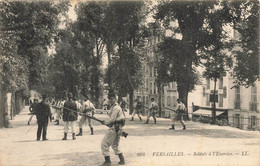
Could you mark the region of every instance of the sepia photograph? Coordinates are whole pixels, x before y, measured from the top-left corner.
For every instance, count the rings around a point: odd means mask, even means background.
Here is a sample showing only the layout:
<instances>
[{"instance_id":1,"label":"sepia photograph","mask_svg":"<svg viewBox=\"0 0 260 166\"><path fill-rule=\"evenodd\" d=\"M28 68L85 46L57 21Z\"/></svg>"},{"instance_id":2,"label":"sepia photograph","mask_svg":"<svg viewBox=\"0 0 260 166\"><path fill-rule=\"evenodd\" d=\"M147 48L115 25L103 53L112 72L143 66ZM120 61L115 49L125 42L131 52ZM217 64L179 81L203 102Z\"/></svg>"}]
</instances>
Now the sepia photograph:
<instances>
[{"instance_id":1,"label":"sepia photograph","mask_svg":"<svg viewBox=\"0 0 260 166\"><path fill-rule=\"evenodd\" d=\"M260 2L256 0L35 0L0 0L0 166L117 166L121 165L132 166L260 166L260 81L259 26Z\"/></svg>"}]
</instances>

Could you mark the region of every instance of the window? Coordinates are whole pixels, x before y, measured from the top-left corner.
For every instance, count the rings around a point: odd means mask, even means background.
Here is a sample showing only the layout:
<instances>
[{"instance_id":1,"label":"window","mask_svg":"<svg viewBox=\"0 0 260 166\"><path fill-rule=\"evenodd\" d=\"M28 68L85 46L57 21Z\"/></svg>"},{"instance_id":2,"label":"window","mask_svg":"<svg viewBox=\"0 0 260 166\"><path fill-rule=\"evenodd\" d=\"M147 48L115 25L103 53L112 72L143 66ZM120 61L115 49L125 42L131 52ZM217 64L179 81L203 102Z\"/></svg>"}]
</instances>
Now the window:
<instances>
[{"instance_id":1,"label":"window","mask_svg":"<svg viewBox=\"0 0 260 166\"><path fill-rule=\"evenodd\" d=\"M153 67L151 65L150 70L150 77L153 77Z\"/></svg>"},{"instance_id":2,"label":"window","mask_svg":"<svg viewBox=\"0 0 260 166\"><path fill-rule=\"evenodd\" d=\"M206 106L210 106L210 102L209 101L210 95L208 94L206 94Z\"/></svg>"},{"instance_id":3,"label":"window","mask_svg":"<svg viewBox=\"0 0 260 166\"><path fill-rule=\"evenodd\" d=\"M207 89L210 89L210 79L208 77L206 81L208 82L206 83Z\"/></svg>"},{"instance_id":4,"label":"window","mask_svg":"<svg viewBox=\"0 0 260 166\"><path fill-rule=\"evenodd\" d=\"M234 108L236 109L240 109L240 87L236 87L238 88L235 88L235 103Z\"/></svg>"},{"instance_id":5,"label":"window","mask_svg":"<svg viewBox=\"0 0 260 166\"><path fill-rule=\"evenodd\" d=\"M257 87L255 86L253 87L251 87L251 95L250 110L253 111L257 111L257 103L258 105L257 100Z\"/></svg>"},{"instance_id":6,"label":"window","mask_svg":"<svg viewBox=\"0 0 260 166\"><path fill-rule=\"evenodd\" d=\"M219 107L223 107L223 94L219 94Z\"/></svg>"},{"instance_id":7,"label":"window","mask_svg":"<svg viewBox=\"0 0 260 166\"><path fill-rule=\"evenodd\" d=\"M150 93L151 95L153 90L152 87L152 82L150 82Z\"/></svg>"},{"instance_id":8,"label":"window","mask_svg":"<svg viewBox=\"0 0 260 166\"><path fill-rule=\"evenodd\" d=\"M162 99L162 106L165 107L165 101L163 96Z\"/></svg>"},{"instance_id":9,"label":"window","mask_svg":"<svg viewBox=\"0 0 260 166\"><path fill-rule=\"evenodd\" d=\"M155 95L157 91L156 90L157 86L156 88L156 84L154 84L154 93Z\"/></svg>"},{"instance_id":10,"label":"window","mask_svg":"<svg viewBox=\"0 0 260 166\"><path fill-rule=\"evenodd\" d=\"M223 77L219 79L219 89L223 89Z\"/></svg>"},{"instance_id":11,"label":"window","mask_svg":"<svg viewBox=\"0 0 260 166\"><path fill-rule=\"evenodd\" d=\"M156 77L157 72L157 68L155 66L154 68L154 77Z\"/></svg>"},{"instance_id":12,"label":"window","mask_svg":"<svg viewBox=\"0 0 260 166\"><path fill-rule=\"evenodd\" d=\"M248 124L249 124L248 128L252 129L253 128L256 126L257 126L257 117L256 116L252 116L248 118L249 122Z\"/></svg>"},{"instance_id":13,"label":"window","mask_svg":"<svg viewBox=\"0 0 260 166\"><path fill-rule=\"evenodd\" d=\"M148 79L146 79L146 92L148 92L149 82L148 84Z\"/></svg>"},{"instance_id":14,"label":"window","mask_svg":"<svg viewBox=\"0 0 260 166\"><path fill-rule=\"evenodd\" d=\"M167 106L170 107L171 106L170 97L171 96L167 96Z\"/></svg>"}]
</instances>

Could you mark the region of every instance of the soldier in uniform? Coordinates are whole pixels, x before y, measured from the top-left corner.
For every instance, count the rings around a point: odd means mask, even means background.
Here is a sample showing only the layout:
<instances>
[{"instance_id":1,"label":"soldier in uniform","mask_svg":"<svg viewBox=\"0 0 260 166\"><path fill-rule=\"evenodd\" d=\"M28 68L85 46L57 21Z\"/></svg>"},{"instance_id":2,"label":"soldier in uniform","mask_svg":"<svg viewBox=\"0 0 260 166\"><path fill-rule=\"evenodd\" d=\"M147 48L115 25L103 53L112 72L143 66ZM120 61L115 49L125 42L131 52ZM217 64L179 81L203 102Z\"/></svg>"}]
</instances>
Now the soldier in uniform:
<instances>
[{"instance_id":1,"label":"soldier in uniform","mask_svg":"<svg viewBox=\"0 0 260 166\"><path fill-rule=\"evenodd\" d=\"M149 111L147 117L147 122L146 120L145 124L148 124L150 116L151 117L152 116L154 120L155 125L156 123L156 115L158 107L156 102L155 102L154 98L151 98L151 103L149 109Z\"/></svg>"},{"instance_id":2,"label":"soldier in uniform","mask_svg":"<svg viewBox=\"0 0 260 166\"><path fill-rule=\"evenodd\" d=\"M123 128L125 122L123 113L121 108L117 103L115 94L111 93L110 93L108 97L109 97L109 102L111 105L110 111L108 115L109 115L109 118L104 121L103 120L103 124L110 126L110 127L107 133L104 137L101 144L102 155L105 157L105 162L101 165L104 166L110 166L111 164L109 151L110 145L114 151L115 154L118 155L119 159L120 159L119 164L124 166L125 162L122 152L119 149L120 135L121 137L122 130L122 126Z\"/></svg>"},{"instance_id":3,"label":"soldier in uniform","mask_svg":"<svg viewBox=\"0 0 260 166\"><path fill-rule=\"evenodd\" d=\"M134 121L134 117L136 113L137 114L141 122L142 120L142 119L140 115L142 106L142 103L137 99L135 99L133 107L134 109L132 115L132 117L130 121Z\"/></svg>"},{"instance_id":4,"label":"soldier in uniform","mask_svg":"<svg viewBox=\"0 0 260 166\"><path fill-rule=\"evenodd\" d=\"M178 104L177 107L176 113L178 114L174 115L173 114L172 121L172 127L168 129L173 130L175 130L175 121L179 119L181 123L183 126L183 130L186 130L186 127L184 122L183 117L185 110L186 107L185 106L182 102L181 99L177 99Z\"/></svg>"},{"instance_id":5,"label":"soldier in uniform","mask_svg":"<svg viewBox=\"0 0 260 166\"><path fill-rule=\"evenodd\" d=\"M48 119L49 117L51 122L51 112L50 107L46 102L46 100L47 96L45 95L42 96L42 100L41 102L37 104L35 109L38 126L37 133L37 141L39 141L41 136L41 131L42 133L42 139L43 141L48 140L46 136L47 134Z\"/></svg>"},{"instance_id":6,"label":"soldier in uniform","mask_svg":"<svg viewBox=\"0 0 260 166\"><path fill-rule=\"evenodd\" d=\"M63 136L62 140L67 140L67 134L69 129L69 125L71 127L72 137L73 141L74 140L76 139L75 134L74 128L76 123L78 114L77 113L77 106L74 100L73 101L73 97L72 93L69 93L68 96L68 102L67 100L64 104L63 113L63 121L65 122L64 127L64 138Z\"/></svg>"},{"instance_id":7,"label":"soldier in uniform","mask_svg":"<svg viewBox=\"0 0 260 166\"><path fill-rule=\"evenodd\" d=\"M59 121L62 113L63 112L63 108L64 104L66 101L65 99L62 100L60 100L57 104L57 106L56 118L55 122L56 122L55 125L59 125Z\"/></svg>"},{"instance_id":8,"label":"soldier in uniform","mask_svg":"<svg viewBox=\"0 0 260 166\"><path fill-rule=\"evenodd\" d=\"M30 123L32 119L35 114L36 110L36 106L38 103L38 99L34 99L34 101L30 107L29 108L30 113L30 117L27 124L30 125Z\"/></svg>"},{"instance_id":9,"label":"soldier in uniform","mask_svg":"<svg viewBox=\"0 0 260 166\"><path fill-rule=\"evenodd\" d=\"M126 97L122 97L122 100L120 104L119 104L122 110L124 115L125 115L125 112L127 112L126 109L127 106Z\"/></svg>"},{"instance_id":10,"label":"soldier in uniform","mask_svg":"<svg viewBox=\"0 0 260 166\"><path fill-rule=\"evenodd\" d=\"M93 116L95 112L95 108L92 102L90 101L88 96L86 94L85 96L85 100L82 106L82 113L85 114L89 116ZM83 128L82 130L83 124L85 124L86 120L88 120L88 123L91 131L91 135L93 135L94 134L91 118L87 117L83 115L80 120L79 123L79 133L75 136L82 136L83 134Z\"/></svg>"}]
</instances>

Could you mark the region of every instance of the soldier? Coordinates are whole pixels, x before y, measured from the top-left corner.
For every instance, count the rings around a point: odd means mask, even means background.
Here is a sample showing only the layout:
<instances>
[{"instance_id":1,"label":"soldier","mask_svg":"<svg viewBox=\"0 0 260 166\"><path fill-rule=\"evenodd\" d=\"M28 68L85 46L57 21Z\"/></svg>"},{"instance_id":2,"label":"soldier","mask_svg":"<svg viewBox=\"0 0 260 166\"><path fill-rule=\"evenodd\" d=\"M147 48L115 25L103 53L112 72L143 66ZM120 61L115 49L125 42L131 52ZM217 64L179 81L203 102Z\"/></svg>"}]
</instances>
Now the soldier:
<instances>
[{"instance_id":1,"label":"soldier","mask_svg":"<svg viewBox=\"0 0 260 166\"><path fill-rule=\"evenodd\" d=\"M48 119L49 117L51 122L51 112L50 107L46 102L46 100L47 96L45 95L42 96L42 100L41 102L37 104L35 109L38 126L37 133L37 141L39 141L41 136L41 131L42 133L42 139L43 141L48 140L46 136L47 134Z\"/></svg>"},{"instance_id":2,"label":"soldier","mask_svg":"<svg viewBox=\"0 0 260 166\"><path fill-rule=\"evenodd\" d=\"M68 102L67 100L64 104L63 113L63 121L65 122L64 127L64 138L63 136L62 140L67 140L67 134L69 129L69 125L71 127L72 139L74 140L76 139L74 130L75 124L76 123L78 114L77 113L77 106L74 100L73 101L73 97L72 93L69 93L68 96Z\"/></svg>"},{"instance_id":3,"label":"soldier","mask_svg":"<svg viewBox=\"0 0 260 166\"><path fill-rule=\"evenodd\" d=\"M34 101L30 107L29 106L30 115L29 113L30 117L27 124L30 125L30 123L32 119L35 114L36 109L35 111L36 106L38 103L38 99L34 99Z\"/></svg>"},{"instance_id":4,"label":"soldier","mask_svg":"<svg viewBox=\"0 0 260 166\"><path fill-rule=\"evenodd\" d=\"M55 123L56 121L55 125L59 125L59 120L61 116L64 104L66 101L64 98L63 100L62 100L57 103L57 109L56 116L55 120L56 118Z\"/></svg>"},{"instance_id":5,"label":"soldier","mask_svg":"<svg viewBox=\"0 0 260 166\"><path fill-rule=\"evenodd\" d=\"M85 97L84 95L85 99L85 100L82 107L82 113L87 115L89 116L93 116L95 112L95 108L92 102L90 101L88 96L86 94ZM84 123L85 123L87 119L88 121L88 123L91 131L91 135L93 135L94 134L91 118L87 117L83 115L80 120L79 123L79 133L75 136L81 136L83 135L83 131L82 127Z\"/></svg>"},{"instance_id":6,"label":"soldier","mask_svg":"<svg viewBox=\"0 0 260 166\"><path fill-rule=\"evenodd\" d=\"M125 115L125 112L127 112L126 109L127 104L126 99L126 97L122 97L122 100L120 104L119 104L122 110L124 115Z\"/></svg>"},{"instance_id":7,"label":"soldier","mask_svg":"<svg viewBox=\"0 0 260 166\"><path fill-rule=\"evenodd\" d=\"M104 121L103 121L102 125L103 124L110 126L110 127L107 133L104 137L101 144L102 155L104 156L105 160L105 162L101 165L104 166L110 166L111 164L109 152L110 145L114 151L115 154L118 155L118 156L120 160L118 164L123 165L125 164L124 156L123 155L119 148L120 137L122 132L122 126L123 128L125 122L123 113L121 108L116 101L116 97L115 94L111 93L109 95L109 102L111 105L110 111L108 115L109 115L109 118Z\"/></svg>"},{"instance_id":8,"label":"soldier","mask_svg":"<svg viewBox=\"0 0 260 166\"><path fill-rule=\"evenodd\" d=\"M106 111L108 114L107 109L108 111L108 104L106 99L104 99L103 104L102 112L101 113L104 111Z\"/></svg>"},{"instance_id":9,"label":"soldier","mask_svg":"<svg viewBox=\"0 0 260 166\"><path fill-rule=\"evenodd\" d=\"M151 103L149 109L149 111L147 117L147 122L146 120L145 124L148 124L150 116L151 117L152 116L154 120L155 125L156 123L156 115L158 107L156 102L155 102L154 98L151 98Z\"/></svg>"},{"instance_id":10,"label":"soldier","mask_svg":"<svg viewBox=\"0 0 260 166\"><path fill-rule=\"evenodd\" d=\"M177 115L173 115L172 120L172 127L168 129L173 130L175 130L175 121L179 119L181 123L183 126L183 130L186 130L186 127L184 123L183 116L185 112L185 108L186 108L184 104L182 103L181 99L177 99L178 105L177 104L177 109L176 111Z\"/></svg>"},{"instance_id":11,"label":"soldier","mask_svg":"<svg viewBox=\"0 0 260 166\"><path fill-rule=\"evenodd\" d=\"M136 113L137 114L141 122L142 120L142 119L140 115L142 106L142 103L137 99L135 99L133 107L134 109L132 115L132 117L130 121L134 121L134 117Z\"/></svg>"}]
</instances>

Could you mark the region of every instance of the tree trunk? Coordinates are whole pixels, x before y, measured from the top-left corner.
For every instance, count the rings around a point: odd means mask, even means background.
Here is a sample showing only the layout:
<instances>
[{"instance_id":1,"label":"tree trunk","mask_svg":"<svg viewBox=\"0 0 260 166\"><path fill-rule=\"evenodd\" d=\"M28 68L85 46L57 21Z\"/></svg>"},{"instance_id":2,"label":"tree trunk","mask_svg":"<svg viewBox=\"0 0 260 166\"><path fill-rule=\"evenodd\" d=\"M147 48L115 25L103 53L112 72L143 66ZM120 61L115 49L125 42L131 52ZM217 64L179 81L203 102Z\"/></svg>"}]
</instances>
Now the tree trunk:
<instances>
[{"instance_id":1,"label":"tree trunk","mask_svg":"<svg viewBox=\"0 0 260 166\"><path fill-rule=\"evenodd\" d=\"M1 94L0 113L1 114L0 117L0 125L1 129L3 127L8 127L9 125L8 116L7 101L7 93L3 90L1 90Z\"/></svg>"},{"instance_id":2,"label":"tree trunk","mask_svg":"<svg viewBox=\"0 0 260 166\"><path fill-rule=\"evenodd\" d=\"M134 96L134 92L132 89L129 95L130 105L129 103L130 106L129 111L130 109L129 114L130 116L133 112L133 104Z\"/></svg>"},{"instance_id":3,"label":"tree trunk","mask_svg":"<svg viewBox=\"0 0 260 166\"><path fill-rule=\"evenodd\" d=\"M162 87L160 83L157 84L158 90L158 105L159 117L163 116L162 115L162 104L161 100L162 96L161 91L162 91Z\"/></svg>"},{"instance_id":4,"label":"tree trunk","mask_svg":"<svg viewBox=\"0 0 260 166\"><path fill-rule=\"evenodd\" d=\"M214 81L214 88L213 99L214 101L213 102L212 117L212 124L216 124L216 83L217 79L215 76Z\"/></svg>"}]
</instances>

